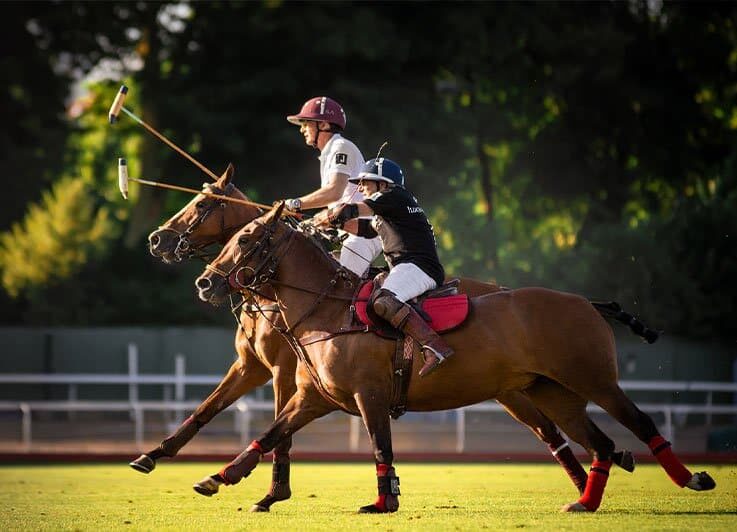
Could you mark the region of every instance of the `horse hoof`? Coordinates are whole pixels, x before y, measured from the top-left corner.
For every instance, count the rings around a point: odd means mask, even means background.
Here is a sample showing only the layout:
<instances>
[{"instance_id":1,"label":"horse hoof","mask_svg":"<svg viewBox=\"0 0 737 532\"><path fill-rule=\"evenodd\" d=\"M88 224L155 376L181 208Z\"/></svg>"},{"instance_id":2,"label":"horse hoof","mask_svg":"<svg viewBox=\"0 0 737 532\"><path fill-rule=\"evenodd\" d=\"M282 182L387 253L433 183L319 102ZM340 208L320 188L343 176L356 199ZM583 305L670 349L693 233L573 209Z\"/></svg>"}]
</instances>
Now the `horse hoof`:
<instances>
[{"instance_id":1,"label":"horse hoof","mask_svg":"<svg viewBox=\"0 0 737 532\"><path fill-rule=\"evenodd\" d=\"M631 473L634 472L636 466L635 462L635 458L631 452L627 450L624 450L620 452L614 453L613 458L614 463L615 463L624 470Z\"/></svg>"},{"instance_id":2,"label":"horse hoof","mask_svg":"<svg viewBox=\"0 0 737 532\"><path fill-rule=\"evenodd\" d=\"M386 510L382 510L375 505L376 504L373 504L369 505L363 506L359 508L358 513L387 513L387 511Z\"/></svg>"},{"instance_id":3,"label":"horse hoof","mask_svg":"<svg viewBox=\"0 0 737 532\"><path fill-rule=\"evenodd\" d=\"M219 492L219 485L223 483L219 481L212 476L208 476L193 485L193 489L198 493L202 495L209 497Z\"/></svg>"},{"instance_id":4,"label":"horse hoof","mask_svg":"<svg viewBox=\"0 0 737 532\"><path fill-rule=\"evenodd\" d=\"M155 469L156 462L146 454L142 454L139 458L129 463L129 466L135 470L142 473L147 474L151 472Z\"/></svg>"},{"instance_id":5,"label":"horse hoof","mask_svg":"<svg viewBox=\"0 0 737 532\"><path fill-rule=\"evenodd\" d=\"M714 489L716 485L715 481L713 480L707 472L700 472L694 474L685 487L697 491L705 491Z\"/></svg>"},{"instance_id":6,"label":"horse hoof","mask_svg":"<svg viewBox=\"0 0 737 532\"><path fill-rule=\"evenodd\" d=\"M261 512L270 512L270 511L269 507L263 506L259 504L255 504L251 507L250 512L256 513Z\"/></svg>"},{"instance_id":7,"label":"horse hoof","mask_svg":"<svg viewBox=\"0 0 737 532\"><path fill-rule=\"evenodd\" d=\"M592 511L579 502L575 502L564 505L561 509L561 512L588 512Z\"/></svg>"}]
</instances>

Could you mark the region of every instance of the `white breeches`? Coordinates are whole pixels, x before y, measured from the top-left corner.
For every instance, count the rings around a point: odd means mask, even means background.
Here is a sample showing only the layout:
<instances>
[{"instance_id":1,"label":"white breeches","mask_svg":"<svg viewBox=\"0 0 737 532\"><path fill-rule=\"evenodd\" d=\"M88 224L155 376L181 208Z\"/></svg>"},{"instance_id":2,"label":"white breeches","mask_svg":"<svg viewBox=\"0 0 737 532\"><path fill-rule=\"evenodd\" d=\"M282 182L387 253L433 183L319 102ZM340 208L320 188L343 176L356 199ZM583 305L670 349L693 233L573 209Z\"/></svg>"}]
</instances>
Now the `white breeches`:
<instances>
[{"instance_id":1,"label":"white breeches","mask_svg":"<svg viewBox=\"0 0 737 532\"><path fill-rule=\"evenodd\" d=\"M409 263L401 263L391 269L382 287L393 292L400 301L405 302L427 291L437 287L437 283L415 264Z\"/></svg>"},{"instance_id":2,"label":"white breeches","mask_svg":"<svg viewBox=\"0 0 737 532\"><path fill-rule=\"evenodd\" d=\"M378 237L367 239L351 234L344 240L341 248L339 261L342 266L354 272L359 276L362 276L374 259L381 253L382 249L381 241Z\"/></svg>"}]
</instances>

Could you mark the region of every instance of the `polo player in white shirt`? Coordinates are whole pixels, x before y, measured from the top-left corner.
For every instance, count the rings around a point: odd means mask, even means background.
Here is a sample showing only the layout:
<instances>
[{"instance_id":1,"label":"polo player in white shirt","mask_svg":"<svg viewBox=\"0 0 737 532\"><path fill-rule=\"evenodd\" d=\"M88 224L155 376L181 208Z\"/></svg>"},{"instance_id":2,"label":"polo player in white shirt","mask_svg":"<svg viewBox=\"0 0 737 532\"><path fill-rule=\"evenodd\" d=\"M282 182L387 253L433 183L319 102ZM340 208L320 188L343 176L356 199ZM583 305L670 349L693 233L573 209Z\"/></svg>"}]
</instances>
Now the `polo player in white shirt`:
<instances>
[{"instance_id":1,"label":"polo player in white shirt","mask_svg":"<svg viewBox=\"0 0 737 532\"><path fill-rule=\"evenodd\" d=\"M286 117L289 122L299 126L307 145L320 151L320 188L310 193L297 198L286 200L286 208L295 211L331 207L341 203L353 203L363 201L363 196L349 179L357 176L364 163L364 158L357 146L340 134L345 128L347 119L344 110L335 100L325 96L312 98L304 103L299 113ZM340 254L340 264L360 276L367 270L371 262L381 251L381 243L378 238L368 239L349 234L343 243Z\"/></svg>"}]
</instances>

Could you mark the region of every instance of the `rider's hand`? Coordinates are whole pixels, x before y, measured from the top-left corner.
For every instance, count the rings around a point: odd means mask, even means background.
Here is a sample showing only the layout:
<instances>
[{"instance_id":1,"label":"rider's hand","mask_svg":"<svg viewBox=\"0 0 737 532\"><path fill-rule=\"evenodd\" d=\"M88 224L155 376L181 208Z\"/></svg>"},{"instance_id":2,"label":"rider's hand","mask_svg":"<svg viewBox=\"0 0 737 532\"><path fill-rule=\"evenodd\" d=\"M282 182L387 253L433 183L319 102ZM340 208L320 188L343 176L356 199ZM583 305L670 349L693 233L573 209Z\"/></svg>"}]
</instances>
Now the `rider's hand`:
<instances>
[{"instance_id":1,"label":"rider's hand","mask_svg":"<svg viewBox=\"0 0 737 532\"><path fill-rule=\"evenodd\" d=\"M326 209L317 213L312 219L313 224L319 227L330 227L330 221L329 217L330 209Z\"/></svg>"}]
</instances>

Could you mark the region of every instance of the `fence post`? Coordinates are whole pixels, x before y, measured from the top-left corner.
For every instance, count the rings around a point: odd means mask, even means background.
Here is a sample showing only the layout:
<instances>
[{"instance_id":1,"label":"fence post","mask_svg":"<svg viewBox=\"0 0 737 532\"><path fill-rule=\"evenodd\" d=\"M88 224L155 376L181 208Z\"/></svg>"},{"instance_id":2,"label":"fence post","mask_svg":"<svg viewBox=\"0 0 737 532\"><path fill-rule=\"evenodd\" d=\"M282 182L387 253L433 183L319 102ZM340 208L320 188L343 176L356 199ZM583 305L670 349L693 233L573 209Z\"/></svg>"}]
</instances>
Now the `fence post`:
<instances>
[{"instance_id":1,"label":"fence post","mask_svg":"<svg viewBox=\"0 0 737 532\"><path fill-rule=\"evenodd\" d=\"M137 404L139 399L138 392L138 349L136 343L128 343L128 354L129 394L129 403L132 405ZM131 419L135 419L135 414L133 410L131 410Z\"/></svg>"},{"instance_id":2,"label":"fence post","mask_svg":"<svg viewBox=\"0 0 737 532\"><path fill-rule=\"evenodd\" d=\"M144 420L143 411L140 405L136 404L133 410L134 424L134 432L135 442L138 449L140 452L143 448Z\"/></svg>"},{"instance_id":3,"label":"fence post","mask_svg":"<svg viewBox=\"0 0 737 532\"><path fill-rule=\"evenodd\" d=\"M350 452L358 452L359 448L360 426L361 418L356 416L350 416L349 441L349 448Z\"/></svg>"},{"instance_id":4,"label":"fence post","mask_svg":"<svg viewBox=\"0 0 737 532\"><path fill-rule=\"evenodd\" d=\"M73 402L77 401L78 397L78 389L76 383L70 383L68 387L68 401ZM74 421L76 418L76 413L70 409L67 413L67 417L69 421Z\"/></svg>"},{"instance_id":5,"label":"fence post","mask_svg":"<svg viewBox=\"0 0 737 532\"><path fill-rule=\"evenodd\" d=\"M30 405L26 403L20 403L19 407L22 413L22 436L23 446L25 451L30 451L32 442L31 411Z\"/></svg>"},{"instance_id":6,"label":"fence post","mask_svg":"<svg viewBox=\"0 0 737 532\"><path fill-rule=\"evenodd\" d=\"M251 414L250 407L247 400L239 400L236 404L236 416L240 418L240 444L243 446L249 442L249 438L251 421Z\"/></svg>"},{"instance_id":7,"label":"fence post","mask_svg":"<svg viewBox=\"0 0 737 532\"><path fill-rule=\"evenodd\" d=\"M456 453L463 453L465 450L465 421L466 421L464 408L456 409Z\"/></svg>"},{"instance_id":8,"label":"fence post","mask_svg":"<svg viewBox=\"0 0 737 532\"><path fill-rule=\"evenodd\" d=\"M183 402L185 398L185 366L186 364L184 355L180 353L175 356L175 400L179 403ZM177 422L181 422L184 415L183 409L179 408L175 410Z\"/></svg>"}]
</instances>

